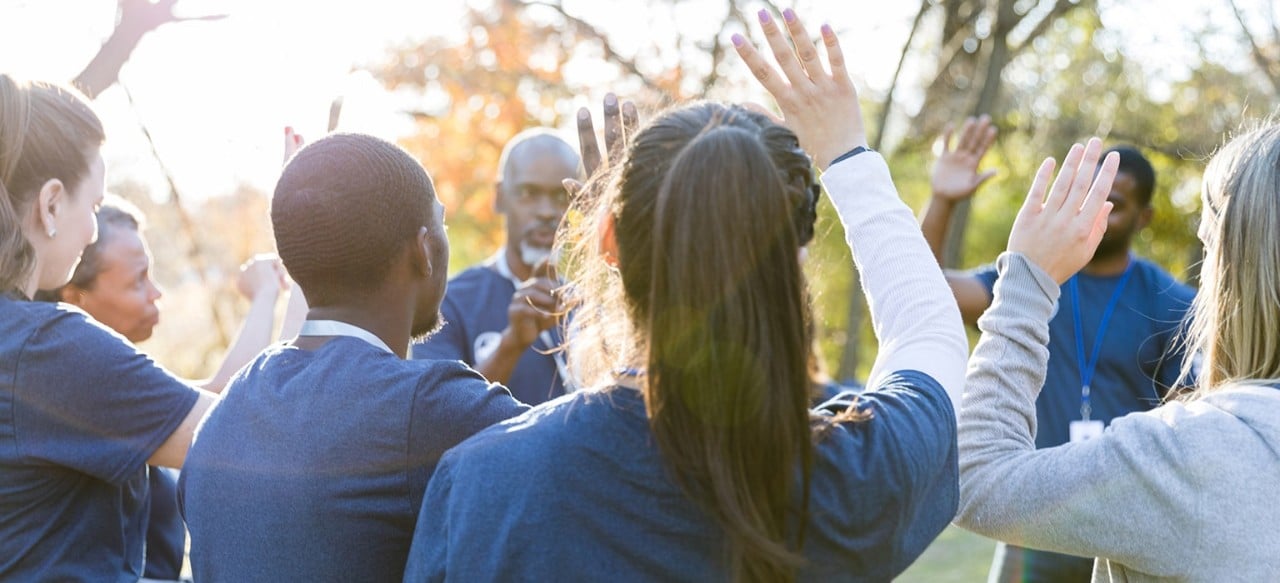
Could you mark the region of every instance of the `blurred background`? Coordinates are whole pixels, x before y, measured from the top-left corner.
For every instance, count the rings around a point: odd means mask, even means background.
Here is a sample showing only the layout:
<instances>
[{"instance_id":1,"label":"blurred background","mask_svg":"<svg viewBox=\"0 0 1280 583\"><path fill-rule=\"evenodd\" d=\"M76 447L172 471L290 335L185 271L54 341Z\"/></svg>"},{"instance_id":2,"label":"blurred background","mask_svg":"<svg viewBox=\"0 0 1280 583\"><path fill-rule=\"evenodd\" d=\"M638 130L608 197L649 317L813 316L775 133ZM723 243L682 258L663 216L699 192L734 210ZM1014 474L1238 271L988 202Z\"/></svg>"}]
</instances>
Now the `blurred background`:
<instances>
[{"instance_id":1,"label":"blurred background","mask_svg":"<svg viewBox=\"0 0 1280 583\"><path fill-rule=\"evenodd\" d=\"M998 171L954 225L949 266L972 267L992 260L1004 246L1009 226L1038 162L1092 135L1141 147L1157 166L1156 219L1136 243L1137 251L1194 283L1200 252L1195 236L1201 174L1206 158L1241 124L1271 116L1280 103L1280 7L1271 0L1210 0L1172 3L1153 0L802 0L792 3L727 0L521 0L308 2L304 0L4 0L0 2L0 71L46 80L90 80L107 133L108 188L145 210L157 277L165 293L161 326L142 347L178 373L196 379L211 374L248 305L232 288L236 266L255 253L272 251L267 202L280 167L286 125L315 140L336 120L337 129L368 132L399 142L417 156L432 175L447 211L455 272L491 254L502 239L501 219L492 213L492 185L501 146L526 126L558 127L573 144L573 114L581 105L597 110L606 90L634 100L646 111L694 98L767 102L729 47L731 33L757 34L755 11L794 7L813 30L826 21L839 33L862 97L872 146L887 156L903 197L918 211L926 199L936 139L946 125L976 114L991 114L1001 133L984 166ZM876 350L840 228L826 203L808 268L817 298L824 361L837 379L860 380ZM982 580L990 558L988 541L950 530L903 580Z\"/></svg>"}]
</instances>

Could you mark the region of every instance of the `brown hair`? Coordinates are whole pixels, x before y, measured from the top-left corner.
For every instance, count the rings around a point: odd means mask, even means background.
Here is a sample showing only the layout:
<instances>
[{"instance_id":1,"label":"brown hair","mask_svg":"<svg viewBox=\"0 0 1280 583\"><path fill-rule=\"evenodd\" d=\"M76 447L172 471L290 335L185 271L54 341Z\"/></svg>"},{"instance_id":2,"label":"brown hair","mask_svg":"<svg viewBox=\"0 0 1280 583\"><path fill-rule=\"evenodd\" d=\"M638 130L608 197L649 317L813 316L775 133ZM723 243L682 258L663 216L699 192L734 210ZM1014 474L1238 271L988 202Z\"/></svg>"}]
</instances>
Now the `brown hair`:
<instances>
[{"instance_id":1,"label":"brown hair","mask_svg":"<svg viewBox=\"0 0 1280 583\"><path fill-rule=\"evenodd\" d=\"M23 233L22 217L35 199L40 189L48 180L59 179L72 192L87 174L93 155L106 138L103 127L82 94L71 88L43 82L20 82L7 75L0 74L0 291L23 287L35 264L34 249Z\"/></svg>"},{"instance_id":2,"label":"brown hair","mask_svg":"<svg viewBox=\"0 0 1280 583\"><path fill-rule=\"evenodd\" d=\"M816 431L809 414L812 327L805 281L798 258L798 248L812 236L817 196L809 161L791 131L745 109L710 103L694 103L658 115L636 135L612 184L593 200L577 201L579 215L615 221L616 269L599 257L592 221L583 220L567 234L566 266L574 275L575 332L570 361L585 383L607 382L617 368L645 364L645 402L655 440L675 479L725 530L727 559L736 580L792 579L799 565Z\"/></svg>"}]
</instances>

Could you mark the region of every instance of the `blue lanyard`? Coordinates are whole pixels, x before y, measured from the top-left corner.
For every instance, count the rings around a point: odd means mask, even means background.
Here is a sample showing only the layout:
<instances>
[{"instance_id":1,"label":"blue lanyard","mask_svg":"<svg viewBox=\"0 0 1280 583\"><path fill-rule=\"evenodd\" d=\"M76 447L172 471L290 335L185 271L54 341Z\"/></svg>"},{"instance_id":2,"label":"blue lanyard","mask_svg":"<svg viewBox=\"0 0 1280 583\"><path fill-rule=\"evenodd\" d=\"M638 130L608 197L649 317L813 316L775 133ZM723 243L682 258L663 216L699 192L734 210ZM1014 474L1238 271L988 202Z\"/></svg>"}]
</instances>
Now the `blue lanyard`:
<instances>
[{"instance_id":1,"label":"blue lanyard","mask_svg":"<svg viewBox=\"0 0 1280 583\"><path fill-rule=\"evenodd\" d=\"M1074 274L1068 281L1068 291L1072 301L1077 360L1081 377L1081 415L1083 420L1088 421L1091 415L1091 382L1097 367L1104 338L1111 318L1121 298L1125 285L1133 270L1134 262L1131 258L1129 264L1121 276L1111 297L1103 312L1093 343L1093 349L1087 361L1085 357L1085 351L1082 327L1082 319L1077 279Z\"/></svg>"}]
</instances>

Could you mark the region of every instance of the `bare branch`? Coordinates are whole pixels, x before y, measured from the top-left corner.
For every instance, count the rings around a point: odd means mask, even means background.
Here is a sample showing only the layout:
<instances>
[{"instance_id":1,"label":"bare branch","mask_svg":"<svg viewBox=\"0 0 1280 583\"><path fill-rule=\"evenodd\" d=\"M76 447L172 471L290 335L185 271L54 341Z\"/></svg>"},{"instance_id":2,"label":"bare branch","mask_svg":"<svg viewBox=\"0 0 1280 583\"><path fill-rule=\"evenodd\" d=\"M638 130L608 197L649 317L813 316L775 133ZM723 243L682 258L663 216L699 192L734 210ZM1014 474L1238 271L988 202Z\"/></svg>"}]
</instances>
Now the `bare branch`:
<instances>
[{"instance_id":1,"label":"bare branch","mask_svg":"<svg viewBox=\"0 0 1280 583\"><path fill-rule=\"evenodd\" d=\"M1280 96L1280 63L1276 63L1270 56L1266 54L1256 40L1249 28L1235 0L1229 0L1229 4L1242 32L1250 47L1252 57L1255 63L1272 83L1276 94Z\"/></svg>"},{"instance_id":2,"label":"bare branch","mask_svg":"<svg viewBox=\"0 0 1280 583\"><path fill-rule=\"evenodd\" d=\"M874 141L871 147L876 150L880 150L882 146L888 119L891 111L894 95L903 67L921 23L932 5L930 0L922 0L920 8L915 17L911 28L903 47L896 67L881 106L877 126L878 130Z\"/></svg>"},{"instance_id":3,"label":"bare branch","mask_svg":"<svg viewBox=\"0 0 1280 583\"><path fill-rule=\"evenodd\" d=\"M640 80L646 87L656 92L665 93L665 89L659 85L642 72L634 59L626 57L617 51L608 40L607 36L599 29L590 23L567 12L559 1L533 0L525 2L525 6L543 6L555 10L579 33L597 40L600 44L605 54L606 59L620 66Z\"/></svg>"}]
</instances>

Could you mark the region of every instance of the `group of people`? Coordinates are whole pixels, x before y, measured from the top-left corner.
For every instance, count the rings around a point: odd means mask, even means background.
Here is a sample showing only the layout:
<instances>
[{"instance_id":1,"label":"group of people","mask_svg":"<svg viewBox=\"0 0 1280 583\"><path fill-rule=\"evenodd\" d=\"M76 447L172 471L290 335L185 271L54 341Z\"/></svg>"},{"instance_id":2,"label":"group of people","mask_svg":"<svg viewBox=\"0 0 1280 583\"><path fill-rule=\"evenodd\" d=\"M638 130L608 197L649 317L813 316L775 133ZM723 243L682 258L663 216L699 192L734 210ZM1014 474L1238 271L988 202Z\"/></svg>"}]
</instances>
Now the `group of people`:
<instances>
[{"instance_id":1,"label":"group of people","mask_svg":"<svg viewBox=\"0 0 1280 583\"><path fill-rule=\"evenodd\" d=\"M104 204L103 125L74 89L0 76L0 556L0 580L132 580L150 576L146 533L160 498L147 467L181 468L176 491L196 581L338 580L892 580L950 523L1009 543L997 562L1007 578L1078 567L1043 550L1086 558L1094 581L1266 581L1280 576L1280 507L1269 502L1280 473L1280 126L1259 127L1229 141L1206 168L1200 236L1207 254L1196 294L1129 250L1130 237L1148 221L1155 174L1138 152L1091 140L1041 164L994 268L945 274L937 262L951 206L984 182L978 163L996 135L987 118L969 120L938 160L931 203L920 224L899 197L884 159L867 146L862 114L838 38L824 25L814 42L793 10L758 15L774 64L739 34L733 46L781 111L708 102L679 104L640 124L632 105L606 97L602 153L589 114L579 113L579 151L542 130L520 134L504 149L495 186L496 205L507 221L507 243L493 258L450 281L445 216L427 171L401 148L370 135L334 134L307 144L289 159L272 195L271 220L281 266L252 267L273 303L286 271L308 304L295 338L251 351L219 395L168 372L132 346L156 316L115 317L125 308L95 295L118 283L148 306L157 298L135 219L124 228ZM863 390L830 390L815 375L814 320L802 262L824 191L836 209L868 299L879 350ZM982 336L970 355L964 322L976 322Z\"/></svg>"}]
</instances>

